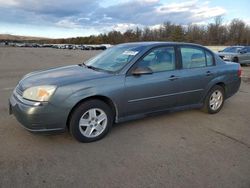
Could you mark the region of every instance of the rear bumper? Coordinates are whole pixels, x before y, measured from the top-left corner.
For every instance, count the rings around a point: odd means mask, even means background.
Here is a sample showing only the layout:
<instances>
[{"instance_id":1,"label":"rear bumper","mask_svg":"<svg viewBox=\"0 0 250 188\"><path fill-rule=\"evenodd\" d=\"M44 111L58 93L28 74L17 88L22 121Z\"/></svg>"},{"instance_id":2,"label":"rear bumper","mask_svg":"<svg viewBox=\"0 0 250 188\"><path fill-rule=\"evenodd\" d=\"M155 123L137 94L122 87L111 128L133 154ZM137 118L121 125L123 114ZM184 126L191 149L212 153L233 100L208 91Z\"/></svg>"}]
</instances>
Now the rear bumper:
<instances>
[{"instance_id":1,"label":"rear bumper","mask_svg":"<svg viewBox=\"0 0 250 188\"><path fill-rule=\"evenodd\" d=\"M14 94L13 93L9 100L9 112L14 115L24 128L31 132L60 132L64 131L66 127L67 115L64 111L59 109L52 105L48 103L40 103L27 101L27 103L25 103L25 101L26 100L22 101Z\"/></svg>"}]
</instances>

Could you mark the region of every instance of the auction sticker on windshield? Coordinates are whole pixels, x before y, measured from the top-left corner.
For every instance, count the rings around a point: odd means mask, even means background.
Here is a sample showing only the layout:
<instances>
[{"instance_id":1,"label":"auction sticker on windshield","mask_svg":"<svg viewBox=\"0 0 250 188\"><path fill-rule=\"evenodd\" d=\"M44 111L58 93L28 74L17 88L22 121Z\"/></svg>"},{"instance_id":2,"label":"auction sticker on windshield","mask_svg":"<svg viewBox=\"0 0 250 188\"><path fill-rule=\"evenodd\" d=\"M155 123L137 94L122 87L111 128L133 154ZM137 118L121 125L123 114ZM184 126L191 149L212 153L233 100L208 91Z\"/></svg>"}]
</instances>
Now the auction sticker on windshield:
<instances>
[{"instance_id":1,"label":"auction sticker on windshield","mask_svg":"<svg viewBox=\"0 0 250 188\"><path fill-rule=\"evenodd\" d=\"M125 51L124 50L123 55L129 55L134 56L139 53L137 52L139 51Z\"/></svg>"}]
</instances>

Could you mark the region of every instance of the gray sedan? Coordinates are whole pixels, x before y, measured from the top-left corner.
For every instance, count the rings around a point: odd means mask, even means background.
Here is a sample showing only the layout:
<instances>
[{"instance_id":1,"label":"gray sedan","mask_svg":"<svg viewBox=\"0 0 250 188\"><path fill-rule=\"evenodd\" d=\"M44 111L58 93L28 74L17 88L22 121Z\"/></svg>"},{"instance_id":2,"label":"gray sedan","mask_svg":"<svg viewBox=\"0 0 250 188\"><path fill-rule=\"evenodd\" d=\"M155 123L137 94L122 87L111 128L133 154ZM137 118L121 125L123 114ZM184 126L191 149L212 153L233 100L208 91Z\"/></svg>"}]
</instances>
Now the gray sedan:
<instances>
[{"instance_id":1,"label":"gray sedan","mask_svg":"<svg viewBox=\"0 0 250 188\"><path fill-rule=\"evenodd\" d=\"M18 121L28 130L32 132L39 132L62 131L68 128L72 134L79 142L90 142L103 138L109 131L113 124L142 117L163 111L184 109L191 108L201 108L205 111L211 114L219 112L223 105L224 100L236 93L239 88L241 80L241 68L239 64L229 62L225 62L210 50L202 46L193 44L183 43L151 42L141 42L139 43L130 43L117 45L105 51L84 63L77 65L73 65L35 72L25 75L20 81L14 90L10 98L9 103L10 114L14 114Z\"/></svg>"},{"instance_id":2,"label":"gray sedan","mask_svg":"<svg viewBox=\"0 0 250 188\"><path fill-rule=\"evenodd\" d=\"M250 46L230 46L221 51L219 51L218 55L225 61L230 61L242 64L243 65L245 65L250 64Z\"/></svg>"}]
</instances>

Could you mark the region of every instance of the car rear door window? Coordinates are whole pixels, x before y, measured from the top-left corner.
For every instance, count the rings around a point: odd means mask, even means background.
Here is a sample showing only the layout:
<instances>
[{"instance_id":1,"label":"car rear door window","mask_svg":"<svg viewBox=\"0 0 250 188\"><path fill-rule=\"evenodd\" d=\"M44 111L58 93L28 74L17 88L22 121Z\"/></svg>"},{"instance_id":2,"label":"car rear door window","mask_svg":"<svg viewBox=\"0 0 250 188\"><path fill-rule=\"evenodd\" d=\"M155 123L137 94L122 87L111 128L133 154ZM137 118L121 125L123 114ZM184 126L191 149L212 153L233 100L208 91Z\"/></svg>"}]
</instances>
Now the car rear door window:
<instances>
[{"instance_id":1,"label":"car rear door window","mask_svg":"<svg viewBox=\"0 0 250 188\"><path fill-rule=\"evenodd\" d=\"M138 67L146 67L150 68L153 72L157 72L173 70L175 69L175 52L174 47L159 47L161 48L156 48L154 49L150 52L138 63Z\"/></svg>"},{"instance_id":2,"label":"car rear door window","mask_svg":"<svg viewBox=\"0 0 250 188\"><path fill-rule=\"evenodd\" d=\"M204 50L196 48L188 47L181 47L182 65L184 69L194 68L205 67L206 67L206 57L204 51Z\"/></svg>"}]
</instances>

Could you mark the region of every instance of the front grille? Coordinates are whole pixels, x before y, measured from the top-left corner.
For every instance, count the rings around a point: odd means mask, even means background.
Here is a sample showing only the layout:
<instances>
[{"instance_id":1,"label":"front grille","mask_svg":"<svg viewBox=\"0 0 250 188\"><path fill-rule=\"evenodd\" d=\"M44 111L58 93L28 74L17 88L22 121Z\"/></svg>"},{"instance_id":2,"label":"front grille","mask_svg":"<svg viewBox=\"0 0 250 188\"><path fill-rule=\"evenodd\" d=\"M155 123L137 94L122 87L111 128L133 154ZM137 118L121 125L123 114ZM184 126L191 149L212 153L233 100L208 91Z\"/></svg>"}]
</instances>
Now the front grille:
<instances>
[{"instance_id":1,"label":"front grille","mask_svg":"<svg viewBox=\"0 0 250 188\"><path fill-rule=\"evenodd\" d=\"M16 93L21 96L23 95L23 91L21 86L20 85L19 83L15 89Z\"/></svg>"}]
</instances>

